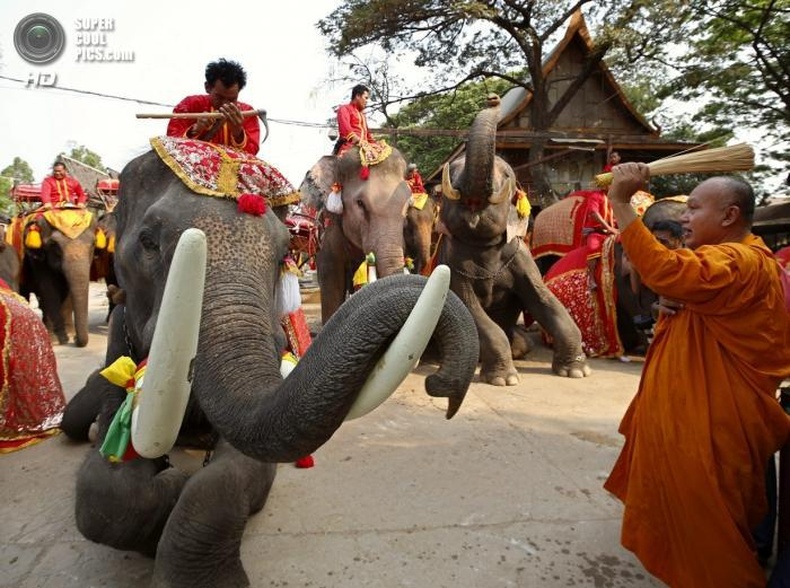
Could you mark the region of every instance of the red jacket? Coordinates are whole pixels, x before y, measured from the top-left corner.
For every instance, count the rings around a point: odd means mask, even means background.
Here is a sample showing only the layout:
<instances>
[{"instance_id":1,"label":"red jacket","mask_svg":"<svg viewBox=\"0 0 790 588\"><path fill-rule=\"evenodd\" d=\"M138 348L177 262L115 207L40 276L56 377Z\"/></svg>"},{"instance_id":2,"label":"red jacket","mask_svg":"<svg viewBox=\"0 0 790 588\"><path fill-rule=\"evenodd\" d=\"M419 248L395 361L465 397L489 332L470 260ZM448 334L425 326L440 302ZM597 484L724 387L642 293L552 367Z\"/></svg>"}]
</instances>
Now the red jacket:
<instances>
[{"instance_id":1,"label":"red jacket","mask_svg":"<svg viewBox=\"0 0 790 588\"><path fill-rule=\"evenodd\" d=\"M61 203L82 204L86 203L87 197L82 187L78 181L72 177L66 175L63 179L58 180L53 176L47 176L42 183L40 195L42 203L56 205Z\"/></svg>"},{"instance_id":2,"label":"red jacket","mask_svg":"<svg viewBox=\"0 0 790 588\"><path fill-rule=\"evenodd\" d=\"M216 144L229 146L246 152L254 156L258 153L260 145L260 128L257 116L245 116L243 120L244 140L240 143L236 143L233 139L229 126L226 121L209 142ZM211 97L207 94L187 96L174 108L173 113L195 113L216 112L211 103ZM167 136L185 137L188 130L196 121L198 117L194 119L188 118L170 119L167 129ZM243 111L250 111L254 109L248 104L237 102L239 109Z\"/></svg>"},{"instance_id":3,"label":"red jacket","mask_svg":"<svg viewBox=\"0 0 790 588\"><path fill-rule=\"evenodd\" d=\"M366 118L364 113L358 109L356 105L352 103L348 103L339 107L336 114L337 115L338 131L340 138L344 139L345 143L341 152L353 145L353 139L362 140L371 143L375 142L368 128Z\"/></svg>"}]
</instances>

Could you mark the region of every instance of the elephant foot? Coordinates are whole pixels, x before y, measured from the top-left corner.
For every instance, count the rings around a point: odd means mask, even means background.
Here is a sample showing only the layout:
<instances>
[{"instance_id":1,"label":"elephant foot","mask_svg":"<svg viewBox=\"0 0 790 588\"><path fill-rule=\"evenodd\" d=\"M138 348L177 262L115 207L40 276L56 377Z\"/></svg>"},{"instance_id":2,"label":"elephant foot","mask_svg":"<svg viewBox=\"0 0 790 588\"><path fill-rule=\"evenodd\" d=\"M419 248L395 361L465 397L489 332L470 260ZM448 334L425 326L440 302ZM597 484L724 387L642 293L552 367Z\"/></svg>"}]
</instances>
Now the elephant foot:
<instances>
[{"instance_id":1,"label":"elephant foot","mask_svg":"<svg viewBox=\"0 0 790 588\"><path fill-rule=\"evenodd\" d=\"M515 386L519 384L520 377L514 367L504 373L503 370L491 371L481 369L480 378L485 383L495 386Z\"/></svg>"},{"instance_id":2,"label":"elephant foot","mask_svg":"<svg viewBox=\"0 0 790 588\"><path fill-rule=\"evenodd\" d=\"M513 359L522 359L533 349L533 345L528 335L527 330L519 325L517 325L514 330L511 342L511 354Z\"/></svg>"},{"instance_id":3,"label":"elephant foot","mask_svg":"<svg viewBox=\"0 0 790 588\"><path fill-rule=\"evenodd\" d=\"M576 356L569 361L567 361L560 359L554 359L552 366L552 370L558 375L562 377L578 378L587 377L593 372L586 361L586 356L582 354Z\"/></svg>"},{"instance_id":4,"label":"elephant foot","mask_svg":"<svg viewBox=\"0 0 790 588\"><path fill-rule=\"evenodd\" d=\"M64 332L55 333L59 345L65 345L69 343L69 339L67 334Z\"/></svg>"}]
</instances>

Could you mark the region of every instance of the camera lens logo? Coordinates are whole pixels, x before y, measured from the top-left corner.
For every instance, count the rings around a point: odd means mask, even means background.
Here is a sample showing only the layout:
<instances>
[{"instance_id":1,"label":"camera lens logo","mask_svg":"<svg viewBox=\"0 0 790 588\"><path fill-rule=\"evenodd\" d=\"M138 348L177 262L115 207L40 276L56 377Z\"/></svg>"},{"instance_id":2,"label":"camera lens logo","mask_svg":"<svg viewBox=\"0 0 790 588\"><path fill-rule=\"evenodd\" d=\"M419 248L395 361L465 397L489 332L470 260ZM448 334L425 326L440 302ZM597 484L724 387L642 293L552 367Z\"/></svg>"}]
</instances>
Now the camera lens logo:
<instances>
[{"instance_id":1,"label":"camera lens logo","mask_svg":"<svg viewBox=\"0 0 790 588\"><path fill-rule=\"evenodd\" d=\"M19 55L25 60L30 63L39 65L49 63L57 59L65 48L65 32L60 23L53 17L43 13L34 13L23 18L17 25L14 32L14 45Z\"/></svg>"}]
</instances>

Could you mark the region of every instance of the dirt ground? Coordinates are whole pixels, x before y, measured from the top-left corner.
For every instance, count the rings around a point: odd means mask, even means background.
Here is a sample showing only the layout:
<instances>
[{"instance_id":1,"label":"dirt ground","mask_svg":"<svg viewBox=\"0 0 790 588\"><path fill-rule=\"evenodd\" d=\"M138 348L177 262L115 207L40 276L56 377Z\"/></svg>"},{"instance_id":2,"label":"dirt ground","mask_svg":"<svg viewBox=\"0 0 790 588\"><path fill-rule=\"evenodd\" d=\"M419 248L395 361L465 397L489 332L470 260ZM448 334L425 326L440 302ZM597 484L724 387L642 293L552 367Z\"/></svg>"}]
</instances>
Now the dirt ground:
<instances>
[{"instance_id":1,"label":"dirt ground","mask_svg":"<svg viewBox=\"0 0 790 588\"><path fill-rule=\"evenodd\" d=\"M623 444L616 426L635 392L642 365L640 357L626 364L615 360L591 360L593 376L578 380L559 378L550 372L551 351L539 344L526 360L517 362L521 384L501 389L474 381L460 412L449 422L443 418L444 402L426 396L422 383L433 367L419 365L391 398L371 414L345 424L328 443L314 454L316 466L308 470L281 463L267 506L248 523L240 555L254 587L282 587L553 587L586 586L636 588L662 585L647 574L637 560L618 544L622 506L601 488ZM90 445L73 443L61 435L29 448L0 457L0 587L51 588L106 586L126 588L148 585L153 561L135 553L122 552L86 541L76 529L73 515L75 474ZM95 285L91 297L91 339L88 347L56 346L59 370L67 397L71 397L104 358L106 301L101 285ZM174 451L173 462L186 469L199 467L202 456ZM319 324L315 295L305 291L305 307L312 324Z\"/></svg>"}]
</instances>

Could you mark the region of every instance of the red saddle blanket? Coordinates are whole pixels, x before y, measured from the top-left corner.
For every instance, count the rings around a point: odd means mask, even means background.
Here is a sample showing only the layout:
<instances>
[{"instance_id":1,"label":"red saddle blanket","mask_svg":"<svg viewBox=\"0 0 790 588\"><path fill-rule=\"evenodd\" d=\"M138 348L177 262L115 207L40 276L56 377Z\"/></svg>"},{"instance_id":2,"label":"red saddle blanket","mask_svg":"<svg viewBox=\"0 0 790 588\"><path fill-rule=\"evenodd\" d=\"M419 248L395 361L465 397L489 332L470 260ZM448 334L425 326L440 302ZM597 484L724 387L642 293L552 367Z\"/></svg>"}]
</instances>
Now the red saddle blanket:
<instances>
[{"instance_id":1,"label":"red saddle blanket","mask_svg":"<svg viewBox=\"0 0 790 588\"><path fill-rule=\"evenodd\" d=\"M152 147L162 160L192 191L201 194L237 200L242 194L248 193L263 196L269 205L275 208L300 201L300 196L289 181L273 166L244 152L229 147L187 138L163 136L150 139Z\"/></svg>"}]
</instances>

